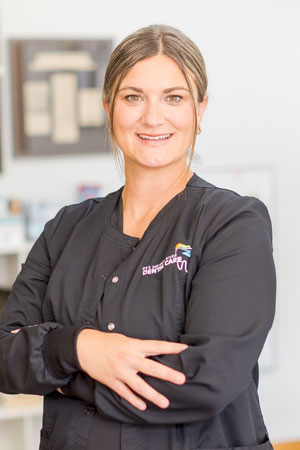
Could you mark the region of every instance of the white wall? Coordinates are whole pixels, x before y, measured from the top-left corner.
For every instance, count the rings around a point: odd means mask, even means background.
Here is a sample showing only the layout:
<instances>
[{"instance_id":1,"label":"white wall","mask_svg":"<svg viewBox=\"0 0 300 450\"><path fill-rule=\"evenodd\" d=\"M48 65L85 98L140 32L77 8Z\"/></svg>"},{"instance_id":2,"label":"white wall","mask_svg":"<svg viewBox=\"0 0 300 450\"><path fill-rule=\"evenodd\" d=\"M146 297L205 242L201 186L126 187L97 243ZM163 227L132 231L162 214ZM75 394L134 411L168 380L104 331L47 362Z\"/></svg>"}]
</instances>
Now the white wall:
<instances>
[{"instance_id":1,"label":"white wall","mask_svg":"<svg viewBox=\"0 0 300 450\"><path fill-rule=\"evenodd\" d=\"M274 326L277 338L277 366L271 371L260 375L260 397L264 418L273 442L300 438L300 386L299 382L300 364L299 350L300 286L299 266L300 236L298 226L300 218L299 197L299 144L300 74L299 55L300 23L300 0L153 0L146 2L135 0L112 2L93 0L9 0L2 2L2 35L4 39L15 37L113 37L116 43L135 29L154 23L164 23L179 27L197 42L206 62L209 83L208 92L210 99L202 124L202 134L198 140L197 151L201 155L202 164L195 169L200 176L203 169L216 165L268 164L274 166L277 172L277 198L278 212L274 226L274 247L277 270L277 315ZM101 181L105 193L120 186L111 157L93 155L81 156L32 158L27 160L14 159L12 153L12 136L5 46L3 50L5 94L4 103L4 173L0 174L0 193L25 198L60 198L67 202L73 202L77 183L84 181Z\"/></svg>"}]
</instances>

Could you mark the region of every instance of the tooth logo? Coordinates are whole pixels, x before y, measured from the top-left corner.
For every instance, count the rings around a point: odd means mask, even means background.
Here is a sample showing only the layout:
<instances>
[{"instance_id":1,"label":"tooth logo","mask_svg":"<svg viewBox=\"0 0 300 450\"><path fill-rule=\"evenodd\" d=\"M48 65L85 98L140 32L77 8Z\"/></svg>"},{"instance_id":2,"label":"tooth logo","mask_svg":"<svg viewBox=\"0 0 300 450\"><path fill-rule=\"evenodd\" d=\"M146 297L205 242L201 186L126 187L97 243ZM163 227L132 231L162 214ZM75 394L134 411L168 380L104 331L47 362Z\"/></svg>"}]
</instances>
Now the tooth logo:
<instances>
[{"instance_id":1,"label":"tooth logo","mask_svg":"<svg viewBox=\"0 0 300 450\"><path fill-rule=\"evenodd\" d=\"M178 256L177 253L178 250L181 250L182 254L183 255L187 256L189 258L191 255L192 247L189 245L184 244L180 243L177 243L175 246L175 252L176 256ZM188 272L187 265L187 260L179 260L180 257L178 257L177 267L179 270L183 270L183 267L186 273Z\"/></svg>"},{"instance_id":2,"label":"tooth logo","mask_svg":"<svg viewBox=\"0 0 300 450\"><path fill-rule=\"evenodd\" d=\"M177 243L175 247L175 252L177 255L177 250L179 250L180 249L185 256L189 257L191 256L191 252L192 248L190 245L186 245L181 243Z\"/></svg>"}]
</instances>

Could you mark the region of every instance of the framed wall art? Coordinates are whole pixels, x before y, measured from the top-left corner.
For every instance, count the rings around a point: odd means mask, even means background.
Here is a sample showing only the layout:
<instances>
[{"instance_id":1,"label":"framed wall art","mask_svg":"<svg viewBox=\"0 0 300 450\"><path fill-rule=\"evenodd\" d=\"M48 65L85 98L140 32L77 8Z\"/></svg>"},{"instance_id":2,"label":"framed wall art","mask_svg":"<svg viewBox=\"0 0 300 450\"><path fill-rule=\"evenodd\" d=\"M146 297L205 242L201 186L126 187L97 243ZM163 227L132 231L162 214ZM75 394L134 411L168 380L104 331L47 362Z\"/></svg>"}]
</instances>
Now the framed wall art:
<instances>
[{"instance_id":1,"label":"framed wall art","mask_svg":"<svg viewBox=\"0 0 300 450\"><path fill-rule=\"evenodd\" d=\"M11 62L11 78L13 109L14 154L18 156L104 152L108 151L109 141L105 123L105 115L102 103L102 89L106 67L112 48L112 40L62 40L12 39L9 41Z\"/></svg>"}]
</instances>

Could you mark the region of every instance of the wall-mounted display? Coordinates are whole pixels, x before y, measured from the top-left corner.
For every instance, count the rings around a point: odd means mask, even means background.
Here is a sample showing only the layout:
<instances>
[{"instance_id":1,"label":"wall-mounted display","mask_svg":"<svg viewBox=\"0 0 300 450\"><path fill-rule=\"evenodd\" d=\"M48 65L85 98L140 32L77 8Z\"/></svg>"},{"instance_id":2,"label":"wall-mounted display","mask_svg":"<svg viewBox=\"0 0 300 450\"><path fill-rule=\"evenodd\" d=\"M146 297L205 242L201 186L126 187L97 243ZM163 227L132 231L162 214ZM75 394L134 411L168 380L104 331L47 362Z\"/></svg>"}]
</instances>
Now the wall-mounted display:
<instances>
[{"instance_id":1,"label":"wall-mounted display","mask_svg":"<svg viewBox=\"0 0 300 450\"><path fill-rule=\"evenodd\" d=\"M112 40L41 40L26 39L22 40L10 40L11 69L13 109L14 143L14 155L42 155L76 153L104 152L108 150L109 142L106 127L104 109L102 105L102 89L106 67L112 48Z\"/></svg>"},{"instance_id":2,"label":"wall-mounted display","mask_svg":"<svg viewBox=\"0 0 300 450\"><path fill-rule=\"evenodd\" d=\"M2 154L2 97L2 78L0 78L0 174L2 170L3 172Z\"/></svg>"}]
</instances>

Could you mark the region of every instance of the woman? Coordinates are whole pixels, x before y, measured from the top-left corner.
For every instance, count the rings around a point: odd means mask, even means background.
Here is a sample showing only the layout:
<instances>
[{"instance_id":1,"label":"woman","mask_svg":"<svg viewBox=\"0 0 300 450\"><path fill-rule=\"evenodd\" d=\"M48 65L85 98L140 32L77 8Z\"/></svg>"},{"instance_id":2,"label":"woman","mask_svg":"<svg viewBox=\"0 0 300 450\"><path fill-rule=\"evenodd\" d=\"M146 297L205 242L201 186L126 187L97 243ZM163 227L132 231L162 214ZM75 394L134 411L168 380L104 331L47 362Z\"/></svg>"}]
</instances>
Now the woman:
<instances>
[{"instance_id":1,"label":"woman","mask_svg":"<svg viewBox=\"0 0 300 450\"><path fill-rule=\"evenodd\" d=\"M275 268L272 253L272 228L267 208L260 200L212 185L191 171L186 157L191 147L192 153L208 99L206 94L207 82L204 61L196 45L180 31L170 27L154 25L137 31L122 41L114 51L107 68L103 96L113 147L122 149L126 180L124 186L104 198L92 199L62 208L46 225L27 258L15 282L1 321L1 362L0 389L7 393L27 393L44 395L44 410L40 449L159 450L192 450L240 447L260 449L272 448L262 415L257 394L258 378L258 359L274 317L276 288Z\"/></svg>"}]
</instances>

